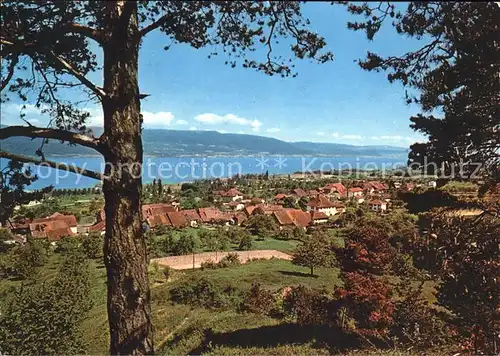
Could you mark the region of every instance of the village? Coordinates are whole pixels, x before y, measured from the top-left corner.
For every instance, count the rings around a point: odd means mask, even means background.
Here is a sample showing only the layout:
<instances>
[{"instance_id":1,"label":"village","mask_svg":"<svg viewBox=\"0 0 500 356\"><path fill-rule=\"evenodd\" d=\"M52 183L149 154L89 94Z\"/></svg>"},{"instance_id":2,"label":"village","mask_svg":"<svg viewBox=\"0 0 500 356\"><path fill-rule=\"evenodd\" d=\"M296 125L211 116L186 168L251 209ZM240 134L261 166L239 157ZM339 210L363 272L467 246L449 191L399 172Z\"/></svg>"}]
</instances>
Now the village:
<instances>
[{"instance_id":1,"label":"village","mask_svg":"<svg viewBox=\"0 0 500 356\"><path fill-rule=\"evenodd\" d=\"M297 228L309 232L319 226L333 228L340 226L341 218L348 208L361 208L382 215L389 213L399 193L436 187L435 180L417 183L408 180L400 181L392 179L387 182L379 180L346 180L342 183L325 183L321 180L313 181L309 180L306 185L309 189L299 187L305 183L294 180L291 185L297 187L288 189L281 187L290 185L290 179L284 183L274 178L273 188L261 190L264 194L249 193L249 184L237 184L237 179L225 179L199 181L198 183L207 186L206 194L207 206L195 208L185 208L182 203L185 192L181 184L173 189L169 186L161 187L161 180L144 186L146 202L154 199L154 203L146 203L142 205L143 230L154 231L160 227L179 230L186 228L212 228L220 226L240 226L245 227L250 217L270 216L280 230ZM22 243L29 237L37 239L45 239L54 244L63 238L92 234L105 235L106 224L104 209L100 208L94 215L92 223L79 223L76 216L57 211L49 215L30 219L21 217L4 226L12 232L13 239L12 243ZM263 177L252 182L264 185L269 182ZM48 200L55 198L48 196Z\"/></svg>"}]
</instances>

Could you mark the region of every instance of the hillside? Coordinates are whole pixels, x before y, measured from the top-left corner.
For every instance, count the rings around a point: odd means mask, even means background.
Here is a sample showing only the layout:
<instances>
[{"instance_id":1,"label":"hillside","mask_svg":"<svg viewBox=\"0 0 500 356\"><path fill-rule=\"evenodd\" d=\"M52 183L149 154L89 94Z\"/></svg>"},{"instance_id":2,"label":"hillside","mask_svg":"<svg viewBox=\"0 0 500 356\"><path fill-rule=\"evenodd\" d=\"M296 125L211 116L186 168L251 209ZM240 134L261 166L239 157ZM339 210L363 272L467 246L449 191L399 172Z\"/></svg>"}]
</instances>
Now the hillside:
<instances>
[{"instance_id":1,"label":"hillside","mask_svg":"<svg viewBox=\"0 0 500 356\"><path fill-rule=\"evenodd\" d=\"M300 142L293 142L292 144L297 148L313 152L318 155L336 155L345 156L349 155L370 156L378 156L397 155L406 154L408 150L402 147L388 146L359 146L343 144L333 143Z\"/></svg>"},{"instance_id":2,"label":"hillside","mask_svg":"<svg viewBox=\"0 0 500 356\"><path fill-rule=\"evenodd\" d=\"M158 156L195 156L200 155L223 156L253 155L258 154L281 155L332 156L376 156L405 155L408 150L404 148L388 146L358 146L330 143L296 142L287 142L273 138L261 136L244 134L233 134L229 133L223 134L216 131L185 131L179 130L145 129L143 135L144 154ZM41 143L40 139L33 140L22 137L14 137L1 141L1 149L17 154L32 155L39 148ZM69 145L52 140L44 146L44 153L48 156L96 155L96 151L83 147ZM97 136L103 131L100 127L92 129Z\"/></svg>"}]
</instances>

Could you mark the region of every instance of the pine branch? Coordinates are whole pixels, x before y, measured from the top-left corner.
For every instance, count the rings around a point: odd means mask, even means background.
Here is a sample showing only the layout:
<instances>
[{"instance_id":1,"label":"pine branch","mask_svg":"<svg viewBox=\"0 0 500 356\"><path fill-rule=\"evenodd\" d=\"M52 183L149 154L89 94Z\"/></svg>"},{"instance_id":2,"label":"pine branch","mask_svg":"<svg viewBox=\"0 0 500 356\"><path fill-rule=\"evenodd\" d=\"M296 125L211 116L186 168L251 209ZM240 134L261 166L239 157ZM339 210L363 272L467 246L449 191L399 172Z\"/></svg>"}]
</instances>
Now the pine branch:
<instances>
[{"instance_id":1,"label":"pine branch","mask_svg":"<svg viewBox=\"0 0 500 356\"><path fill-rule=\"evenodd\" d=\"M32 126L8 126L0 129L0 139L6 139L10 137L25 137L36 138L55 139L85 146L93 149L101 153L100 140L86 135L64 130L47 128L43 128Z\"/></svg>"},{"instance_id":2,"label":"pine branch","mask_svg":"<svg viewBox=\"0 0 500 356\"><path fill-rule=\"evenodd\" d=\"M0 158L8 159L25 163L32 163L36 165L41 165L48 166L52 168L67 171L72 173L81 175L102 181L105 176L99 173L78 167L74 165L70 165L65 163L54 162L54 161L43 160L32 157L21 155L17 155L1 150L0 151Z\"/></svg>"}]
</instances>

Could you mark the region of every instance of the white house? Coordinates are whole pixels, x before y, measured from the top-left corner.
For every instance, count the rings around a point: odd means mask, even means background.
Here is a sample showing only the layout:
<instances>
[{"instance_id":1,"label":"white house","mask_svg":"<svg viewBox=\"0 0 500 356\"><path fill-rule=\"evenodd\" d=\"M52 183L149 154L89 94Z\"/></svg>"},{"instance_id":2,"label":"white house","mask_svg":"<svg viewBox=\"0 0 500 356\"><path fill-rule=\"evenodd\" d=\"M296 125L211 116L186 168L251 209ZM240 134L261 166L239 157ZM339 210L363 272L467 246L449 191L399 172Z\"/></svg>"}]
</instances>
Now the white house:
<instances>
[{"instance_id":1,"label":"white house","mask_svg":"<svg viewBox=\"0 0 500 356\"><path fill-rule=\"evenodd\" d=\"M385 201L376 200L372 200L368 203L370 210L380 212L386 211L387 209L387 202Z\"/></svg>"},{"instance_id":2,"label":"white house","mask_svg":"<svg viewBox=\"0 0 500 356\"><path fill-rule=\"evenodd\" d=\"M310 200L307 204L307 211L321 212L328 216L332 216L340 213L345 212L345 207L343 204L330 201L329 199L324 196L320 195Z\"/></svg>"}]
</instances>

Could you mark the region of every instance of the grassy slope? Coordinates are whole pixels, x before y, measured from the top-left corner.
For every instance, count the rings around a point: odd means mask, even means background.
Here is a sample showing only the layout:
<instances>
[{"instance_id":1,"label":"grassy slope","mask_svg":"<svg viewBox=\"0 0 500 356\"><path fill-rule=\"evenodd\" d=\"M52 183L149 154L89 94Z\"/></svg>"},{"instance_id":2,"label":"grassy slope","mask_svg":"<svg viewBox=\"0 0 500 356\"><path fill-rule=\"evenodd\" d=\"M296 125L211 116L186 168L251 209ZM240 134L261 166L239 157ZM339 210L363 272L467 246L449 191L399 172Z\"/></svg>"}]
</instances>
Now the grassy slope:
<instances>
[{"instance_id":1,"label":"grassy slope","mask_svg":"<svg viewBox=\"0 0 500 356\"><path fill-rule=\"evenodd\" d=\"M332 351L318 341L314 331L298 329L292 325L280 324L279 320L264 316L238 313L232 310L225 311L196 308L184 305L173 305L169 299L169 290L191 278L203 276L217 284L224 285L231 284L243 290L249 289L252 283L257 281L270 290L277 291L286 286L300 284L332 290L338 282L338 269L318 269L315 277L308 277L308 269L292 265L289 261L272 259L256 261L237 267L213 270L175 271L170 280L166 284L160 272L150 271L152 281L162 281L152 286L153 315L155 330L155 343L158 354L175 354L200 353L208 350L212 353L220 355L237 355L326 354ZM82 326L87 344L87 354L103 354L107 352L109 335L106 313L106 274L103 264L92 263L94 306ZM40 280L51 278L56 273L59 262L59 255L53 254L47 266L41 270ZM0 284L0 293L18 282L2 280ZM207 343L207 333L211 333L211 344Z\"/></svg>"},{"instance_id":2,"label":"grassy slope","mask_svg":"<svg viewBox=\"0 0 500 356\"><path fill-rule=\"evenodd\" d=\"M153 285L152 292L155 334L155 343L161 352L172 354L182 354L199 348L203 341L203 332L211 327L214 332L223 333L234 332L241 329L253 329L277 324L278 320L251 314L240 314L233 311L215 311L189 307L184 305L172 305L169 299L169 290L173 287L192 277L203 276L217 283L223 284L231 284L243 290L249 289L253 281L258 281L269 290L277 290L289 285L304 284L317 287L324 286L331 290L337 282L337 269L318 270L318 276L310 278L307 274L307 269L295 266L288 261L273 259L266 261L262 260L232 268L214 270L176 271L168 283L157 283ZM94 305L82 327L87 345L87 354L103 354L107 352L109 335L106 313L106 273L103 264L92 262L93 295ZM52 278L57 271L60 259L58 254L53 254L50 258L49 263L41 269L38 280L46 280ZM16 281L2 280L0 284L0 303L4 291L20 283ZM161 280L160 275L152 276L151 280Z\"/></svg>"},{"instance_id":3,"label":"grassy slope","mask_svg":"<svg viewBox=\"0 0 500 356\"><path fill-rule=\"evenodd\" d=\"M325 287L331 291L338 282L336 269L318 269L316 277L307 276L308 269L295 266L290 262L276 259L265 261L258 261L232 268L213 270L180 272L171 282L153 287L153 300L155 313L156 343L159 354L176 354L199 353L205 349L205 333L210 332L217 334L221 344L213 350L219 353L238 353L245 354L247 350L243 351L238 343L228 344L227 340L235 337L238 341L242 338L256 345L269 338L262 338L260 334L276 328L280 328L278 320L263 316L250 314L242 314L231 310L227 311L215 311L171 304L168 300L168 291L192 276L202 276L220 285L232 284L243 290L248 290L253 282L257 281L270 290L275 291L287 286L302 284L314 287ZM286 349L293 353L309 353L318 351L310 348L311 344L307 343L297 348L289 346L283 347L275 345L270 349L264 351L279 354ZM260 354L264 352L263 348L255 347L254 354ZM251 336L255 335L257 339Z\"/></svg>"}]
</instances>

